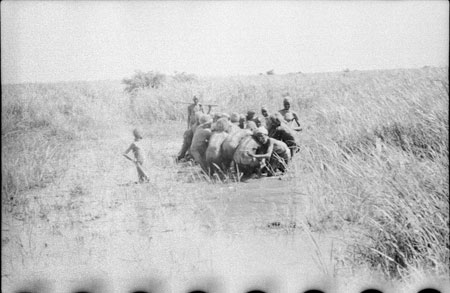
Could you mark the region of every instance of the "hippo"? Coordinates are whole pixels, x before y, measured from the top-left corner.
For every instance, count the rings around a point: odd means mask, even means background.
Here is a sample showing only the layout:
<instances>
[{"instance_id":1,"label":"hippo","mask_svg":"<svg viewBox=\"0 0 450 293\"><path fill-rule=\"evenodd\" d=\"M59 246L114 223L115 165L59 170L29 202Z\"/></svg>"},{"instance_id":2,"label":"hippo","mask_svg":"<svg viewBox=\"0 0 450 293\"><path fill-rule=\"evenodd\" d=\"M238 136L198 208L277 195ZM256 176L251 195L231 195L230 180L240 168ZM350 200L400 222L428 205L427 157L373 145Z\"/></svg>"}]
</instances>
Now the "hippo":
<instances>
[{"instance_id":1,"label":"hippo","mask_svg":"<svg viewBox=\"0 0 450 293\"><path fill-rule=\"evenodd\" d=\"M228 169L230 166L233 159L234 154L240 142L244 137L249 136L251 135L251 131L244 129L240 129L231 133L226 137L221 146L221 152L223 165Z\"/></svg>"},{"instance_id":2,"label":"hippo","mask_svg":"<svg viewBox=\"0 0 450 293\"><path fill-rule=\"evenodd\" d=\"M230 125L229 124L228 119L225 117L219 119L215 124L212 132L206 152L205 156L207 167L208 165L210 176L217 172L222 171L226 171L223 164L221 146L224 141L229 135L227 131Z\"/></svg>"},{"instance_id":3,"label":"hippo","mask_svg":"<svg viewBox=\"0 0 450 293\"><path fill-rule=\"evenodd\" d=\"M190 156L190 148L194 134L196 129L200 123L200 119L203 114L204 113L198 112L196 114L195 112L194 120L193 124L190 124L190 126L183 134L183 142L182 147L180 151L177 156L177 161L180 161L185 158L189 156Z\"/></svg>"},{"instance_id":4,"label":"hippo","mask_svg":"<svg viewBox=\"0 0 450 293\"><path fill-rule=\"evenodd\" d=\"M194 160L199 163L202 168L206 173L207 170L206 157L205 157L211 135L212 134L211 130L211 126L212 120L210 116L205 114L205 115L201 117L200 122L201 123L197 128L193 136L192 141L190 148L190 153Z\"/></svg>"},{"instance_id":5,"label":"hippo","mask_svg":"<svg viewBox=\"0 0 450 293\"><path fill-rule=\"evenodd\" d=\"M257 151L260 147L258 142L254 138L251 134L242 138L239 144L233 155L233 159L236 164L239 171L243 172L244 177L247 177L254 173L258 171L260 167L260 161L256 160L256 159L249 155L250 154L256 155Z\"/></svg>"}]
</instances>

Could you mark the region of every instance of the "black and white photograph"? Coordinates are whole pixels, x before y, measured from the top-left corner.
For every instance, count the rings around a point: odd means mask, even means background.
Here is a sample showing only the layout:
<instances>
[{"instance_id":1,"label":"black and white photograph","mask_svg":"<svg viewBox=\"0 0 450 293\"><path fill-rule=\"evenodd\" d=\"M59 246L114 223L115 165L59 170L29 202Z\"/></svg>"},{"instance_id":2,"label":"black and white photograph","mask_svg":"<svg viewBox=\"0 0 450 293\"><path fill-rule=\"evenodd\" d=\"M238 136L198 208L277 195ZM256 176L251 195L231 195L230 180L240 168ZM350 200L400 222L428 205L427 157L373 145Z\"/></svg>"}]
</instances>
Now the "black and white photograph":
<instances>
[{"instance_id":1,"label":"black and white photograph","mask_svg":"<svg viewBox=\"0 0 450 293\"><path fill-rule=\"evenodd\" d=\"M1 223L1 293L403 293L450 293L449 190L449 1L84 1L8 1L1 1L1 160L2 164Z\"/></svg>"}]
</instances>

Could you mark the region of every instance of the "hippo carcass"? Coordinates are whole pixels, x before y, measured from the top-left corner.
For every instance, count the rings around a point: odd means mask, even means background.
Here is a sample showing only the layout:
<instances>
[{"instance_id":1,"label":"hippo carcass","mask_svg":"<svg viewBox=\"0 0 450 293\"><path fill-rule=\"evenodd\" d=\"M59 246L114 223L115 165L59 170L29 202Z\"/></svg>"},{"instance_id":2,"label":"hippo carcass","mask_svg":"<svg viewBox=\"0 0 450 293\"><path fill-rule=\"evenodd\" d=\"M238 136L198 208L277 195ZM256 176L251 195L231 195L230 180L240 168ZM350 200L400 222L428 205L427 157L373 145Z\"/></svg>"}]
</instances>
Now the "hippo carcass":
<instances>
[{"instance_id":1,"label":"hippo carcass","mask_svg":"<svg viewBox=\"0 0 450 293\"><path fill-rule=\"evenodd\" d=\"M233 157L236 150L239 144L244 137L249 136L251 135L251 131L244 129L240 129L236 131L229 134L225 139L222 144L221 149L222 161L226 168L229 168L232 161L233 161Z\"/></svg>"},{"instance_id":2,"label":"hippo carcass","mask_svg":"<svg viewBox=\"0 0 450 293\"><path fill-rule=\"evenodd\" d=\"M209 168L210 176L216 172L222 171L226 171L223 164L222 155L222 151L221 147L223 142L229 135L227 131L230 125L229 124L228 119L224 118L220 118L213 127L213 131L209 140L209 144L205 156L206 162Z\"/></svg>"},{"instance_id":3,"label":"hippo carcass","mask_svg":"<svg viewBox=\"0 0 450 293\"><path fill-rule=\"evenodd\" d=\"M195 131L190 148L190 153L194 160L199 163L202 168L206 173L207 170L206 157L205 157L211 135L211 129L208 127L199 126Z\"/></svg>"},{"instance_id":4,"label":"hippo carcass","mask_svg":"<svg viewBox=\"0 0 450 293\"><path fill-rule=\"evenodd\" d=\"M248 176L257 171L260 166L260 162L249 155L250 154L256 154L260 146L258 142L250 135L243 137L233 155L233 161L237 164L238 170L244 173L244 176Z\"/></svg>"}]
</instances>

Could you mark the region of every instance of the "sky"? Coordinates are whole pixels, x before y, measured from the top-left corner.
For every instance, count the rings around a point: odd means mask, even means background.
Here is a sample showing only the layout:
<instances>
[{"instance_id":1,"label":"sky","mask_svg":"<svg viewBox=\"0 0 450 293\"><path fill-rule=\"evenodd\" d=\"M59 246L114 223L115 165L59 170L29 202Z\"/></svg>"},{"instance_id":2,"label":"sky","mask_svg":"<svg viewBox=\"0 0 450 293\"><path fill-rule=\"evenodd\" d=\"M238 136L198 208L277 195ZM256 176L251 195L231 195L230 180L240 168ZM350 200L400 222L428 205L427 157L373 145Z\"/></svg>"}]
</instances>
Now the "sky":
<instances>
[{"instance_id":1,"label":"sky","mask_svg":"<svg viewBox=\"0 0 450 293\"><path fill-rule=\"evenodd\" d=\"M1 83L73 81L78 80L118 80L132 75L136 70L153 71L169 74L176 72L185 72L203 76L249 75L263 73L272 69L278 74L294 72L325 72L329 71L404 68L413 68L425 66L448 66L449 38L449 2L437 1L225 1L218 2L208 1L8 1L1 1Z\"/></svg>"}]
</instances>

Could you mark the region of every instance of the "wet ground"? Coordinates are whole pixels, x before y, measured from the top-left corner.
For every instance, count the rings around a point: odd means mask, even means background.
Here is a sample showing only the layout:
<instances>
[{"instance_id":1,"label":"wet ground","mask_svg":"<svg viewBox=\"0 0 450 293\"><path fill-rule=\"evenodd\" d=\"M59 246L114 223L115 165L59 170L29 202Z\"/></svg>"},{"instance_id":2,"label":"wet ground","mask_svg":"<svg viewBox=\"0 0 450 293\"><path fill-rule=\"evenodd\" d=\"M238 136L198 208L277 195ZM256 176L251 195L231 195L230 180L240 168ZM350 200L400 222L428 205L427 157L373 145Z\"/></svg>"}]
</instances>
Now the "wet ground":
<instances>
[{"instance_id":1,"label":"wet ground","mask_svg":"<svg viewBox=\"0 0 450 293\"><path fill-rule=\"evenodd\" d=\"M133 292L139 290L147 292L189 292L193 290L212 292L245 292L258 289L267 292L299 292L314 288L330 292L342 285L333 284L332 277L340 272L336 260L345 247L340 239L342 231L321 233L310 228L304 216L309 207L308 194L302 188L302 179L293 176L253 179L246 182L214 183L195 179L200 168L174 164L171 157L182 143L171 137L156 133L149 142L149 162L146 167L152 179L146 184L134 184L136 171L131 163L119 156L129 142L126 128L107 139L85 142L74 155L66 175L49 187L25 194L15 206L3 204L2 229L2 293L26 290L34 292Z\"/></svg>"}]
</instances>

